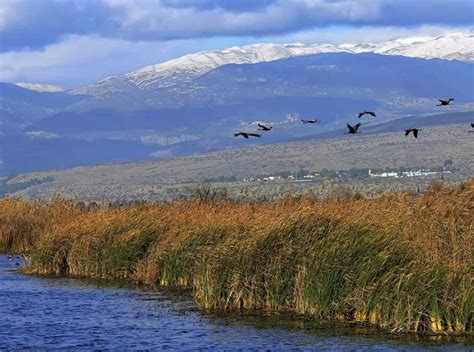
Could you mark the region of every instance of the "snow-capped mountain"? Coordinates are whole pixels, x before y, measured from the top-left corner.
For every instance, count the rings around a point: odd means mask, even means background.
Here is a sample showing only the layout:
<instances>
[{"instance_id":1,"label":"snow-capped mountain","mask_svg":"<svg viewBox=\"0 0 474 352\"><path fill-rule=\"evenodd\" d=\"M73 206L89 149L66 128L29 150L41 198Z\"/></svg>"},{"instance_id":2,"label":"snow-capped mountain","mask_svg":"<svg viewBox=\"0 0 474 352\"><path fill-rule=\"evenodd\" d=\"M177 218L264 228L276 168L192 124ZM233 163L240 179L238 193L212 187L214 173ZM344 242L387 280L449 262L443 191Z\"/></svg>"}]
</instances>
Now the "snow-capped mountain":
<instances>
[{"instance_id":1,"label":"snow-capped mountain","mask_svg":"<svg viewBox=\"0 0 474 352\"><path fill-rule=\"evenodd\" d=\"M469 61L474 61L474 34L457 32L445 36L433 37L414 37L399 39L377 44L361 44L357 45L351 44L344 44L338 47L347 51L357 53L366 52L372 52L387 55L398 55L410 57L416 57L429 59L434 58L438 58L450 60Z\"/></svg>"},{"instance_id":2,"label":"snow-capped mountain","mask_svg":"<svg viewBox=\"0 0 474 352\"><path fill-rule=\"evenodd\" d=\"M233 47L222 50L209 51L186 55L164 63L145 67L141 69L122 76L111 76L95 84L70 91L74 94L81 94L100 95L104 93L115 92L130 88L130 85L143 89L155 89L168 87L189 81L206 73L218 67L228 64L248 64L271 61L298 56L330 52L340 52L345 51L332 45L277 44L256 44L240 47Z\"/></svg>"},{"instance_id":3,"label":"snow-capped mountain","mask_svg":"<svg viewBox=\"0 0 474 352\"><path fill-rule=\"evenodd\" d=\"M34 91L41 92L51 92L49 93L57 92L61 92L65 91L61 87L53 85L45 84L30 83L22 82L18 82L20 83L15 83L17 86Z\"/></svg>"},{"instance_id":4,"label":"snow-capped mountain","mask_svg":"<svg viewBox=\"0 0 474 352\"><path fill-rule=\"evenodd\" d=\"M141 88L160 88L170 86L202 75L217 67L228 64L248 64L272 61L291 57L329 52L337 52L341 50L331 45L317 45L307 46L303 44L256 44L242 47L234 47L218 51L213 51L187 55L161 64L149 66L126 75L127 78Z\"/></svg>"},{"instance_id":5,"label":"snow-capped mountain","mask_svg":"<svg viewBox=\"0 0 474 352\"><path fill-rule=\"evenodd\" d=\"M169 61L160 64L148 66L136 71L120 76L111 76L92 85L70 91L73 94L86 94L95 96L120 92L129 92L133 90L153 90L191 81L218 67L228 64L249 64L272 61L293 57L323 53L335 53L339 52L356 53L371 52L386 55L397 55L430 59L435 58L474 62L474 33L453 33L445 36L431 37L414 37L398 39L382 43L344 44L337 46L329 44L316 44L312 45L298 44L257 44L240 47L234 47L222 50L208 51L191 54Z\"/></svg>"}]
</instances>

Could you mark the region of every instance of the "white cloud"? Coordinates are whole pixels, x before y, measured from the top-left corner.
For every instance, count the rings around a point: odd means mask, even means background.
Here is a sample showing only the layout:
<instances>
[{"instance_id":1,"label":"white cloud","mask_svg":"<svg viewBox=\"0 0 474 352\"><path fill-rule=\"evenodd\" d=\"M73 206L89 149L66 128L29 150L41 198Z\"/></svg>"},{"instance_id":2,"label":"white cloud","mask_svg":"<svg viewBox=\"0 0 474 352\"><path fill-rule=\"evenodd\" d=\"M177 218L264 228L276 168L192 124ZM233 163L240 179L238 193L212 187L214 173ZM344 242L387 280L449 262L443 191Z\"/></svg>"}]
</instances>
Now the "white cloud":
<instances>
[{"instance_id":1,"label":"white cloud","mask_svg":"<svg viewBox=\"0 0 474 352\"><path fill-rule=\"evenodd\" d=\"M301 42L309 44L318 43L327 43L338 44L350 42L354 43L367 42L380 42L402 37L415 36L430 36L446 34L455 31L467 32L470 28L463 27L423 26L414 28L389 26L385 27L350 27L330 26L325 28L301 31L290 34L268 36L244 37L226 37L195 40L189 39L161 41L135 41L113 38L107 38L96 35L74 35L65 37L61 42L49 45L40 50L32 49L0 53L0 81L17 82L27 82L58 85L68 88L78 87L92 83L108 76L121 74L141 68L147 65L155 64L193 52L223 48L238 45L267 42L277 42L282 43Z\"/></svg>"},{"instance_id":2,"label":"white cloud","mask_svg":"<svg viewBox=\"0 0 474 352\"><path fill-rule=\"evenodd\" d=\"M12 52L0 53L0 81L16 82L21 81L48 84L56 84L69 88L91 83L110 75L119 74L137 69L147 65L164 61L190 52L208 49L212 49L216 46L212 41L206 40L195 41L191 40L178 40L162 42L143 41L135 42L118 39L104 38L93 35L91 36L71 36L59 43L50 45L41 50L27 50Z\"/></svg>"},{"instance_id":3,"label":"white cloud","mask_svg":"<svg viewBox=\"0 0 474 352\"><path fill-rule=\"evenodd\" d=\"M214 35L227 35L280 32L302 27L325 25L334 21L339 22L366 21L380 18L382 5L386 1L368 0L350 0L338 1L316 0L280 0L266 7L260 11L229 11L220 7L215 7L208 9L199 9L191 7L166 7L159 1L145 1L103 0L120 17L121 30L131 36L142 37L169 38Z\"/></svg>"},{"instance_id":4,"label":"white cloud","mask_svg":"<svg viewBox=\"0 0 474 352\"><path fill-rule=\"evenodd\" d=\"M357 27L341 27L332 26L321 29L301 31L289 34L262 37L260 40L268 42L288 43L299 42L307 44L320 43L336 44L351 43L375 43L382 42L404 37L433 36L445 35L455 32L470 32L474 29L471 27L456 27L434 26L406 27L398 27L394 26L378 27L369 26Z\"/></svg>"},{"instance_id":5,"label":"white cloud","mask_svg":"<svg viewBox=\"0 0 474 352\"><path fill-rule=\"evenodd\" d=\"M9 1L4 1L0 2L0 31L2 30L12 23L13 23L18 20L18 17L14 10L14 6L13 2Z\"/></svg>"},{"instance_id":6,"label":"white cloud","mask_svg":"<svg viewBox=\"0 0 474 352\"><path fill-rule=\"evenodd\" d=\"M394 26L444 25L463 26L471 25L474 8L473 0L450 0L448 5L445 0L250 0L185 0L181 1L163 0L2 0L0 4L0 50L5 51L23 48L40 48L62 40L63 36L78 35L95 35L103 37L131 40L147 40L151 41L196 38L237 36L269 36L318 28L323 30L328 26L352 26L357 27L370 25L375 27Z\"/></svg>"}]
</instances>

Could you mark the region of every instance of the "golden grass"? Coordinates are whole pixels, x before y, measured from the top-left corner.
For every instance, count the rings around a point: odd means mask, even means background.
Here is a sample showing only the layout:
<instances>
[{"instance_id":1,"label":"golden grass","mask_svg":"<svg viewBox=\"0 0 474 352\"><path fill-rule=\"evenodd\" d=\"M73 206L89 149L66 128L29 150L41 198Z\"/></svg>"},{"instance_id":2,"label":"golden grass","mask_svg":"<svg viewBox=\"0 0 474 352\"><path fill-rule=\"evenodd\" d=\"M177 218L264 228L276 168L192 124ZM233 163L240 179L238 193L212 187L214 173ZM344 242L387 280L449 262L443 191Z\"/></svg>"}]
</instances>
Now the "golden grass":
<instances>
[{"instance_id":1,"label":"golden grass","mask_svg":"<svg viewBox=\"0 0 474 352\"><path fill-rule=\"evenodd\" d=\"M474 181L460 186L450 188L436 183L423 196L405 193L385 195L377 199L368 200L341 194L329 200L319 200L309 197L288 198L269 202L234 202L227 200L204 201L194 200L116 208L82 209L68 202L58 200L49 205L8 199L0 201L0 250L32 251L34 257L29 272L94 277L119 278L141 283L193 287L196 299L203 308L288 310L328 320L370 322L391 331L442 333L472 332L474 313Z\"/></svg>"}]
</instances>

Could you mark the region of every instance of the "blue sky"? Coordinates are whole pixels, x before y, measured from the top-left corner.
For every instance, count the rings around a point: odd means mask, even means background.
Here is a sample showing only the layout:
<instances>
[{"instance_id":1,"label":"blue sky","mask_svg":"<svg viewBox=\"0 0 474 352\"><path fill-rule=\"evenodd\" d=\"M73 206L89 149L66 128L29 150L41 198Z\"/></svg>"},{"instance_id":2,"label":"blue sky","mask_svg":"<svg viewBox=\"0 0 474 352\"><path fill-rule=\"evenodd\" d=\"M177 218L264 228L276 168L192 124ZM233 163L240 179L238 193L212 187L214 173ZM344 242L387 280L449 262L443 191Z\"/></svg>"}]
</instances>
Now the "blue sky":
<instances>
[{"instance_id":1,"label":"blue sky","mask_svg":"<svg viewBox=\"0 0 474 352\"><path fill-rule=\"evenodd\" d=\"M468 0L187 0L1 0L0 5L0 80L15 82L21 81L56 84L69 88L87 84L110 75L120 74L151 64L162 62L184 54L199 51L260 42L294 42L317 43L373 42L413 35L436 35L454 31L470 31L474 25L474 1Z\"/></svg>"}]
</instances>

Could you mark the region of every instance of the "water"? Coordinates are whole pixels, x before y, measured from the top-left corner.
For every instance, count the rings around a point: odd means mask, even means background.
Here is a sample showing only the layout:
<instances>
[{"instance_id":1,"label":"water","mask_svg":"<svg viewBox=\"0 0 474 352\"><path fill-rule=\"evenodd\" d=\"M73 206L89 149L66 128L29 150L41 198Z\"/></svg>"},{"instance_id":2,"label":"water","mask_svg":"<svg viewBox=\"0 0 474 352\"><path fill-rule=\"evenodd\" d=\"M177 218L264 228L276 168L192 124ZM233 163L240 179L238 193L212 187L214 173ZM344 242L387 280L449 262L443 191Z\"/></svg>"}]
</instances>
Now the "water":
<instances>
[{"instance_id":1,"label":"water","mask_svg":"<svg viewBox=\"0 0 474 352\"><path fill-rule=\"evenodd\" d=\"M153 291L137 287L65 278L49 278L24 275L17 271L16 260L9 260L4 256L0 256L0 350L44 349L118 350L210 349L281 350L363 350L371 349L384 351L397 350L418 350L422 348L431 348L437 350L470 350L466 341L444 341L433 342L402 338L395 338L382 334L359 329L339 327L335 328L328 325L294 318L271 316L242 316L235 313L218 315L199 311L190 296L171 291Z\"/></svg>"}]
</instances>

